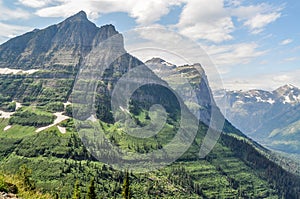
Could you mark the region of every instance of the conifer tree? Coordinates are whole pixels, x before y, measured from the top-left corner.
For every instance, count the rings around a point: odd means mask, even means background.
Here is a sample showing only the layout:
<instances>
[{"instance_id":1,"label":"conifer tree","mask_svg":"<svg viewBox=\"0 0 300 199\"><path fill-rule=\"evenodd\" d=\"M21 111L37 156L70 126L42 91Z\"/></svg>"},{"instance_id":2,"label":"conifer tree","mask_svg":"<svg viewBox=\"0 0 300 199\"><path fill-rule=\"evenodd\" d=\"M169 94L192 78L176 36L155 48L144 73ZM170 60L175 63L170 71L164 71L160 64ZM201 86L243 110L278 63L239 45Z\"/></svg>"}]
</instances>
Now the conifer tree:
<instances>
[{"instance_id":1,"label":"conifer tree","mask_svg":"<svg viewBox=\"0 0 300 199\"><path fill-rule=\"evenodd\" d=\"M28 169L26 165L22 165L19 172L19 175L22 181L22 183L25 188L25 190L34 190L35 188L35 184L32 180L31 177L32 171L29 169Z\"/></svg>"},{"instance_id":2,"label":"conifer tree","mask_svg":"<svg viewBox=\"0 0 300 199\"><path fill-rule=\"evenodd\" d=\"M122 193L123 199L130 199L131 197L130 189L129 174L127 170L125 172L125 177L123 185Z\"/></svg>"},{"instance_id":3,"label":"conifer tree","mask_svg":"<svg viewBox=\"0 0 300 199\"><path fill-rule=\"evenodd\" d=\"M95 179L93 178L90 183L89 188L88 186L87 199L96 199L97 197L95 189Z\"/></svg>"},{"instance_id":4,"label":"conifer tree","mask_svg":"<svg viewBox=\"0 0 300 199\"><path fill-rule=\"evenodd\" d=\"M80 199L80 193L79 186L79 182L77 179L74 186L74 191L72 199Z\"/></svg>"}]
</instances>

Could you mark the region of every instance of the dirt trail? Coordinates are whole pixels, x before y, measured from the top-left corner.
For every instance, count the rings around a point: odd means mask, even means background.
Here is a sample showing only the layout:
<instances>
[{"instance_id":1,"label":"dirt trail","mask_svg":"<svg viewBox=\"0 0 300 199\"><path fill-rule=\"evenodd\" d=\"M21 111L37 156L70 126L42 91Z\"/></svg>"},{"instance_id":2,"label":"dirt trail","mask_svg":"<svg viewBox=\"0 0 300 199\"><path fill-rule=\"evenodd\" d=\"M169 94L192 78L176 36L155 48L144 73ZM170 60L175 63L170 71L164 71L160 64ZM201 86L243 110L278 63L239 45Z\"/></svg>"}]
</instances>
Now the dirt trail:
<instances>
[{"instance_id":1,"label":"dirt trail","mask_svg":"<svg viewBox=\"0 0 300 199\"><path fill-rule=\"evenodd\" d=\"M65 112L57 112L53 114L57 117L55 120L53 124L43 127L40 128L36 130L36 132L40 132L51 127L56 125L65 120L71 118L62 114ZM65 134L66 132L66 128L64 127L57 126L59 130L62 134ZM65 104L64 102L64 106L66 109L66 106L71 104L71 102L66 102Z\"/></svg>"},{"instance_id":2,"label":"dirt trail","mask_svg":"<svg viewBox=\"0 0 300 199\"><path fill-rule=\"evenodd\" d=\"M65 112L57 112L53 114L58 118L55 119L53 124L43 127L37 129L36 132L40 132L44 130L54 126L65 120L69 118L69 117L62 114Z\"/></svg>"}]
</instances>

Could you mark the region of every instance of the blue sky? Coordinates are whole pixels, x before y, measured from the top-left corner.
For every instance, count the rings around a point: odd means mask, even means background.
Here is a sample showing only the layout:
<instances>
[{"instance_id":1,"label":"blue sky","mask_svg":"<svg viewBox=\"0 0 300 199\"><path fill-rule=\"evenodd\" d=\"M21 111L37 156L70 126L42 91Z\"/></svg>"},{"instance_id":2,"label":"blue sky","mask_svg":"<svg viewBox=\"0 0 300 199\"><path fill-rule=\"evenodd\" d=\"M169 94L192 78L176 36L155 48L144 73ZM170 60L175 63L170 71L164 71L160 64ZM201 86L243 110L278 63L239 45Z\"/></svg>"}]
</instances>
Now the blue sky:
<instances>
[{"instance_id":1,"label":"blue sky","mask_svg":"<svg viewBox=\"0 0 300 199\"><path fill-rule=\"evenodd\" d=\"M300 27L297 21L300 17L300 2L289 0L256 0L252 1L238 0L149 0L145 1L137 0L60 0L0 0L0 43L4 42L10 38L36 28L44 28L82 10L88 14L89 19L99 26L109 23L114 24L119 32L125 32L137 27L149 27L154 26L177 32L201 46L215 64L222 79L225 88L237 90L257 88L271 90L288 83L300 87ZM158 35L149 35L150 39ZM172 37L165 37L166 42Z\"/></svg>"}]
</instances>

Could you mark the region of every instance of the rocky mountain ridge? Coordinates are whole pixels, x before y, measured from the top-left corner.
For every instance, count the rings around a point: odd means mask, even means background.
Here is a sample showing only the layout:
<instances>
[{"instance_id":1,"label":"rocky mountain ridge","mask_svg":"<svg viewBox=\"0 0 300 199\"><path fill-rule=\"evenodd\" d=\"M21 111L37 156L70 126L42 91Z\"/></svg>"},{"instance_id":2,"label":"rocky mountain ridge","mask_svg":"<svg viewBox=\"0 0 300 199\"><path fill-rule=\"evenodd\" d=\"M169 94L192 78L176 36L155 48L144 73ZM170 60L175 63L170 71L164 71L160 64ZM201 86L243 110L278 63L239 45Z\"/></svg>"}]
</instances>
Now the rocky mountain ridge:
<instances>
[{"instance_id":1,"label":"rocky mountain ridge","mask_svg":"<svg viewBox=\"0 0 300 199\"><path fill-rule=\"evenodd\" d=\"M271 104L278 103L296 105L300 102L300 89L290 84L286 84L286 85L280 87L273 91L256 90L242 91L238 91L224 90L227 94L229 102L230 103L241 102L239 103L250 101L263 102ZM219 91L215 91L215 98L218 99L223 96L218 96Z\"/></svg>"},{"instance_id":2,"label":"rocky mountain ridge","mask_svg":"<svg viewBox=\"0 0 300 199\"><path fill-rule=\"evenodd\" d=\"M226 116L233 124L247 135L259 142L264 144L269 147L286 152L296 153L300 153L299 143L296 138L299 137L299 133L296 127L300 119L299 109L300 111L300 89L290 84L287 84L273 91L254 90L246 91L226 91L226 96L221 96L218 91L214 92L215 98L218 104L225 113L226 111ZM222 98L223 102L220 105Z\"/></svg>"},{"instance_id":3,"label":"rocky mountain ridge","mask_svg":"<svg viewBox=\"0 0 300 199\"><path fill-rule=\"evenodd\" d=\"M211 89L210 89L207 77L204 70L200 64L187 65L177 66L164 60L160 58L152 58L152 59L145 62L145 63L152 71L162 79L166 81L175 91L177 88L183 90L181 86L183 79L187 81L191 86L194 92L194 93L188 90L183 93L182 97L186 104L196 117L200 118L200 120L209 125L211 114L213 107L219 112L219 110L214 100Z\"/></svg>"},{"instance_id":4,"label":"rocky mountain ridge","mask_svg":"<svg viewBox=\"0 0 300 199\"><path fill-rule=\"evenodd\" d=\"M74 67L78 65L81 59L89 53L94 46L114 35L119 34L112 25L106 25L99 28L93 23L88 20L86 14L82 11L60 23L55 25L53 25L41 30L36 29L31 32L25 34L12 39L8 41L0 46L0 68L21 69L25 70L28 69L51 69L64 68L72 71Z\"/></svg>"}]
</instances>

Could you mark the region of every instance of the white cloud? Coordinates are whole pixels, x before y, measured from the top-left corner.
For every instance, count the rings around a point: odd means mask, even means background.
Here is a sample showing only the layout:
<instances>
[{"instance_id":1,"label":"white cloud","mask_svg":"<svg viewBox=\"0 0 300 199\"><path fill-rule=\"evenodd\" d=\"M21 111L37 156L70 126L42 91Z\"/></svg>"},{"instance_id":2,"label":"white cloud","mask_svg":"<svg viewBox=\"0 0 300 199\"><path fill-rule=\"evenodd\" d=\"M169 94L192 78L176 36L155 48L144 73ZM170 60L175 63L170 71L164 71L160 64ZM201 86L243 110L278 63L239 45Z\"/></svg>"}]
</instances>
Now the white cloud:
<instances>
[{"instance_id":1,"label":"white cloud","mask_svg":"<svg viewBox=\"0 0 300 199\"><path fill-rule=\"evenodd\" d=\"M233 39L231 34L234 30L234 25L232 21L231 17L228 12L224 7L223 0L211 0L209 3L205 0L189 0L185 6L181 14L179 23L176 26L180 33L191 38L196 39L203 39L215 42L220 42Z\"/></svg>"},{"instance_id":2,"label":"white cloud","mask_svg":"<svg viewBox=\"0 0 300 199\"><path fill-rule=\"evenodd\" d=\"M187 63L191 64L196 63L200 63L204 65L208 65L207 63L212 63L207 60L208 57L205 51L195 42L186 38L181 35L162 26L157 24L152 26L142 27L138 28L132 31L126 32L124 33L125 43L126 49L131 53L135 55L142 60L145 61L154 57L160 57L168 61L177 65L182 65Z\"/></svg>"},{"instance_id":3,"label":"white cloud","mask_svg":"<svg viewBox=\"0 0 300 199\"><path fill-rule=\"evenodd\" d=\"M274 76L270 79L273 81L277 82L281 82L283 84L289 81L291 77L286 74L279 74Z\"/></svg>"},{"instance_id":4,"label":"white cloud","mask_svg":"<svg viewBox=\"0 0 300 199\"><path fill-rule=\"evenodd\" d=\"M86 11L89 17L93 19L97 18L102 14L117 12L124 12L128 13L131 17L135 18L137 23L144 25L153 23L158 20L163 16L169 13L171 7L179 5L183 2L180 0L172 0L168 1L162 0L149 0L145 1L135 0L129 0L125 1L121 0L103 0L99 1L93 0L84 0L86 1L78 0L64 0L56 1L52 0L54 5L46 6L42 8L37 10L36 15L43 17L67 17L73 14L82 10ZM24 5L26 1L29 5L33 6L33 0L21 0ZM50 2L47 3L51 4Z\"/></svg>"},{"instance_id":5,"label":"white cloud","mask_svg":"<svg viewBox=\"0 0 300 199\"><path fill-rule=\"evenodd\" d=\"M8 39L14 37L31 29L32 28L16 25L10 24L6 21L20 20L24 19L28 19L31 15L30 13L20 8L11 9L6 7L7 6L3 5L3 1L1 0L0 1L0 11L1 9L0 16L0 44L4 42Z\"/></svg>"},{"instance_id":6,"label":"white cloud","mask_svg":"<svg viewBox=\"0 0 300 199\"><path fill-rule=\"evenodd\" d=\"M256 34L262 32L267 25L275 21L279 18L281 17L281 11L282 11L284 7L282 6L273 6L269 4L265 3L260 3L260 4L244 6L241 6L234 8L231 9L232 15L238 17L238 20L243 22L244 26L248 27L251 33Z\"/></svg>"},{"instance_id":7,"label":"white cloud","mask_svg":"<svg viewBox=\"0 0 300 199\"><path fill-rule=\"evenodd\" d=\"M10 9L4 6L2 2L2 0L0 0L0 11L1 9L0 16L0 21L4 21L18 19L28 19L30 17L30 13L19 8L14 9Z\"/></svg>"},{"instance_id":8,"label":"white cloud","mask_svg":"<svg viewBox=\"0 0 300 199\"><path fill-rule=\"evenodd\" d=\"M73 0L74 1L68 0L63 0L60 2L55 3L57 4L46 6L40 9L37 9L36 14L41 17L68 17L82 10L86 11L89 16L89 17L93 17L97 18L99 17L98 13L95 14L91 5L91 1L87 1ZM106 7L107 3L103 2L103 8L101 9L107 9ZM96 8L95 6L94 11Z\"/></svg>"},{"instance_id":9,"label":"white cloud","mask_svg":"<svg viewBox=\"0 0 300 199\"><path fill-rule=\"evenodd\" d=\"M178 0L173 0L169 1L161 0L153 0L141 1L127 0L127 2L129 2L128 6L128 10L130 14L133 18L136 18L137 23L142 24L150 24L157 21L163 16L169 13L171 5L172 6L179 5L182 3Z\"/></svg>"},{"instance_id":10,"label":"white cloud","mask_svg":"<svg viewBox=\"0 0 300 199\"><path fill-rule=\"evenodd\" d=\"M257 34L263 31L265 26L275 21L279 18L280 18L281 14L282 13L278 13L274 12L275 13L265 14L258 14L245 22L244 25L249 27L251 31L253 34Z\"/></svg>"},{"instance_id":11,"label":"white cloud","mask_svg":"<svg viewBox=\"0 0 300 199\"><path fill-rule=\"evenodd\" d=\"M219 74L227 74L231 71L231 67L238 64L242 65L247 64L254 60L256 58L262 56L268 52L264 50L260 50L260 46L256 43L241 43L230 45L202 45L187 39L174 32L168 30L164 27L157 25L152 27L140 28L132 32L125 33L124 36L126 49L132 54L136 56L143 61L146 61L154 57L161 57L167 61L177 65L200 63L204 66L209 66L204 69L210 74L217 72L215 71L210 72L210 66L215 66L215 68Z\"/></svg>"},{"instance_id":12,"label":"white cloud","mask_svg":"<svg viewBox=\"0 0 300 199\"><path fill-rule=\"evenodd\" d=\"M181 14L179 23L176 26L181 33L193 39L202 39L215 42L217 43L233 39L232 35L236 28L236 24L233 21L233 17L237 17L239 22L243 22L243 26L249 28L250 32L256 34L262 32L266 26L281 17L281 11L284 7L275 7L265 3L243 6L241 0L211 0L208 4L206 0L188 0Z\"/></svg>"},{"instance_id":13,"label":"white cloud","mask_svg":"<svg viewBox=\"0 0 300 199\"><path fill-rule=\"evenodd\" d=\"M116 12L124 12L136 20L137 24L142 25L150 25L160 20L163 16L168 14L171 8L175 6L184 5L178 24L173 26L182 34L196 40L205 40L217 43L234 39L232 35L236 28L232 17L238 17L239 21L243 21L243 25L249 28L252 33L257 33L263 31L264 27L270 23L278 19L281 15L281 8L277 8L265 3L254 5L243 6L243 0L211 0L208 4L208 0L149 0L145 1L137 0L84 0L47 0L43 1L31 0L19 0L19 3L29 7L36 8L36 15L43 17L67 17L76 13L82 10L86 11L90 19L96 19L104 14Z\"/></svg>"},{"instance_id":14,"label":"white cloud","mask_svg":"<svg viewBox=\"0 0 300 199\"><path fill-rule=\"evenodd\" d=\"M134 34L130 32L124 34L125 40L125 45L128 50L131 51L135 49L157 49L158 52L150 52L155 54L148 54L142 51L140 52L135 51L137 56L144 61L150 59L154 56L165 58L168 61L178 65L185 64L188 60L190 64L198 62L204 65L209 62L203 57L208 56L211 61L219 67L217 68L224 72L229 71L224 68L239 64L248 64L254 59L267 53L267 51L258 49L261 47L257 43L253 42L249 43L240 43L229 45L204 45L187 39L176 33L171 31L160 25L156 25L151 27L135 29ZM170 56L162 57L167 54L175 55L176 58ZM142 39L141 43L138 38ZM174 52L178 53L173 54Z\"/></svg>"},{"instance_id":15,"label":"white cloud","mask_svg":"<svg viewBox=\"0 0 300 199\"><path fill-rule=\"evenodd\" d=\"M282 41L281 40L280 45L286 45L291 43L294 41L291 39L287 39Z\"/></svg>"},{"instance_id":16,"label":"white cloud","mask_svg":"<svg viewBox=\"0 0 300 199\"><path fill-rule=\"evenodd\" d=\"M219 81L213 81L230 72L232 71L232 66L239 64L241 65L249 63L254 59L267 53L267 51L261 50L259 45L255 43L242 43L230 45L200 45L196 42L187 39L174 32L170 31L164 27L157 25L152 27L140 28L132 32L129 32L124 34L126 50L131 54L137 57L143 61L146 61L154 57L159 57L177 65L201 63L209 77L212 88L219 88L219 85L214 82L221 82Z\"/></svg>"},{"instance_id":17,"label":"white cloud","mask_svg":"<svg viewBox=\"0 0 300 199\"><path fill-rule=\"evenodd\" d=\"M266 51L259 50L259 45L253 42L254 43L242 43L230 45L216 46L217 45L208 46L204 47L204 48L211 57L215 64L219 66L219 67L230 66L240 64L247 64L251 62L254 58L264 55Z\"/></svg>"},{"instance_id":18,"label":"white cloud","mask_svg":"<svg viewBox=\"0 0 300 199\"><path fill-rule=\"evenodd\" d=\"M240 6L242 4L243 0L225 0L225 5L228 7L234 6L235 7Z\"/></svg>"},{"instance_id":19,"label":"white cloud","mask_svg":"<svg viewBox=\"0 0 300 199\"><path fill-rule=\"evenodd\" d=\"M19 0L18 2L25 6L27 6L33 8L40 8L45 6L49 4L50 2L51 4L51 0L42 0L44 1L38 0Z\"/></svg>"},{"instance_id":20,"label":"white cloud","mask_svg":"<svg viewBox=\"0 0 300 199\"><path fill-rule=\"evenodd\" d=\"M281 86L287 84L291 84L300 87L300 80L299 78L300 74L300 70L294 70L292 71L284 71L275 73L258 75L253 76L246 78L240 79L242 78L233 78L223 79L223 83L225 88L232 90L243 90L258 89L262 89L271 91Z\"/></svg>"},{"instance_id":21,"label":"white cloud","mask_svg":"<svg viewBox=\"0 0 300 199\"><path fill-rule=\"evenodd\" d=\"M154 57L159 57L171 63L178 65L192 64L196 63L200 63L204 69L207 75L210 82L210 87L222 87L222 83L220 80L220 73L215 66L203 48L197 43L175 32L169 30L165 27L159 25L155 25L155 26L143 28L137 28L136 30L128 32L124 34L126 50L131 54L137 57L142 61L146 61Z\"/></svg>"}]
</instances>

